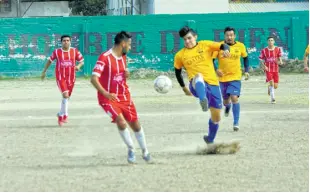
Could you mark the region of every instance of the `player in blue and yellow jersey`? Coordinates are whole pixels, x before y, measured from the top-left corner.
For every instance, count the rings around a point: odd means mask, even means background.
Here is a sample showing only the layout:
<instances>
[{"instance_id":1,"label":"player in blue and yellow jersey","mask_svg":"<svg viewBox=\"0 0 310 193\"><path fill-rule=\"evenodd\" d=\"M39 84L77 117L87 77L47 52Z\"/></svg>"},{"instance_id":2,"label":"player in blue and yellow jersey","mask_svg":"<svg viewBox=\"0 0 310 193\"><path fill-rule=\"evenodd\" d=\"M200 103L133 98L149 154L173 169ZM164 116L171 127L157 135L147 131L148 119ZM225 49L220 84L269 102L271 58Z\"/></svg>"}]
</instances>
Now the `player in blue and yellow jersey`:
<instances>
[{"instance_id":1,"label":"player in blue and yellow jersey","mask_svg":"<svg viewBox=\"0 0 310 193\"><path fill-rule=\"evenodd\" d=\"M240 95L241 91L241 76L242 78L241 60L240 62L241 56L244 60L245 80L248 80L249 76L249 67L248 56L245 45L241 42L235 41L235 29L230 27L226 27L224 31L225 37L225 41L220 43L227 43L230 47L230 57L223 57L222 51L216 52L213 53L213 58L217 58L219 66L216 68L215 64L216 72L219 78L221 90L224 102L225 110L225 116L228 117L232 105L233 117L234 118L233 127L234 131L238 131L239 129L240 105L238 99Z\"/></svg>"},{"instance_id":2,"label":"player in blue and yellow jersey","mask_svg":"<svg viewBox=\"0 0 310 193\"><path fill-rule=\"evenodd\" d=\"M213 143L217 133L218 127L219 129L220 114L222 106L222 98L220 90L218 78L214 69L212 55L213 52L216 51L224 50L223 54L227 57L230 55L229 51L229 47L227 44L210 41L201 41L197 42L197 36L196 32L192 29L188 27L183 27L179 32L180 37L183 38L185 47L176 53L174 60L174 65L176 77L185 94L190 96L193 95L199 99L203 111L207 111L210 107L211 114L211 118L209 121L209 131L208 135L203 136L206 143ZM189 86L190 90L185 86L183 78L181 73L183 68L187 71L188 77L190 81Z\"/></svg>"}]
</instances>

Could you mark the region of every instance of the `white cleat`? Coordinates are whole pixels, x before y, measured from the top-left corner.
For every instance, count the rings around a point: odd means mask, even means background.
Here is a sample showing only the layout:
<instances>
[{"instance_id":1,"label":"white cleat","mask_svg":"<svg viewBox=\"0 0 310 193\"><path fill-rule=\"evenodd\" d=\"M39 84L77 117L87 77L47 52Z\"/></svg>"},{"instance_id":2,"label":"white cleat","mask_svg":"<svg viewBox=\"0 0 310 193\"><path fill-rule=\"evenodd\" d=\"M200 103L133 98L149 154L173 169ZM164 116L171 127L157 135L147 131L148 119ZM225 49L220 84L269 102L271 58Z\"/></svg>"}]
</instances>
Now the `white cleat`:
<instances>
[{"instance_id":1,"label":"white cleat","mask_svg":"<svg viewBox=\"0 0 310 193\"><path fill-rule=\"evenodd\" d=\"M274 99L272 99L271 102L271 104L276 104L276 100Z\"/></svg>"}]
</instances>

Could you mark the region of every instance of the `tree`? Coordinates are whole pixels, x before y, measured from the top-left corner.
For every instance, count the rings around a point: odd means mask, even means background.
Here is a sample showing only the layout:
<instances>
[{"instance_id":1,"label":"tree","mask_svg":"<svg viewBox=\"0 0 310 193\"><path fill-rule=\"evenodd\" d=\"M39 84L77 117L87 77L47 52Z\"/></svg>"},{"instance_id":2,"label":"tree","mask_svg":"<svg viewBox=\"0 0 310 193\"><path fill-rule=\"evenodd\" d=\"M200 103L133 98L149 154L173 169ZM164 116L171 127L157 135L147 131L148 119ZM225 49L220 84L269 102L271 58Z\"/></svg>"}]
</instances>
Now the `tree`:
<instances>
[{"instance_id":1,"label":"tree","mask_svg":"<svg viewBox=\"0 0 310 193\"><path fill-rule=\"evenodd\" d=\"M106 0L70 0L69 5L72 9L72 14L75 15L91 16L106 15Z\"/></svg>"}]
</instances>

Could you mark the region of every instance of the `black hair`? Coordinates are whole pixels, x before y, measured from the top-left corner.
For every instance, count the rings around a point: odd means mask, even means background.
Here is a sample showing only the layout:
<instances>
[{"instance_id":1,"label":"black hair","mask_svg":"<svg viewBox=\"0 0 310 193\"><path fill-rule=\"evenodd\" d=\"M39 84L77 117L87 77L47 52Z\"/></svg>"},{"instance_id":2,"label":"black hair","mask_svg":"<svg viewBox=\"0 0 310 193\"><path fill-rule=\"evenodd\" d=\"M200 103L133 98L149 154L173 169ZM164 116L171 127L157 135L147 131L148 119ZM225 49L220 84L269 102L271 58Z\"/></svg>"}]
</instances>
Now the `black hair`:
<instances>
[{"instance_id":1,"label":"black hair","mask_svg":"<svg viewBox=\"0 0 310 193\"><path fill-rule=\"evenodd\" d=\"M117 33L114 39L114 44L118 45L119 44L123 41L127 41L128 39L132 38L132 35L129 33L125 31L120 31L122 32Z\"/></svg>"},{"instance_id":2,"label":"black hair","mask_svg":"<svg viewBox=\"0 0 310 193\"><path fill-rule=\"evenodd\" d=\"M62 35L61 38L61 42L62 42L64 38L70 38L70 42L71 40L71 36L69 35Z\"/></svg>"},{"instance_id":3,"label":"black hair","mask_svg":"<svg viewBox=\"0 0 310 193\"><path fill-rule=\"evenodd\" d=\"M226 34L226 32L231 31L233 31L235 34L235 29L232 27L226 27L224 30L224 34Z\"/></svg>"},{"instance_id":4,"label":"black hair","mask_svg":"<svg viewBox=\"0 0 310 193\"><path fill-rule=\"evenodd\" d=\"M271 39L271 38L275 40L276 39L272 36L270 36L266 39L268 40Z\"/></svg>"},{"instance_id":5,"label":"black hair","mask_svg":"<svg viewBox=\"0 0 310 193\"><path fill-rule=\"evenodd\" d=\"M182 28L179 30L179 36L182 38L188 34L188 33L192 33L193 35L197 35L197 34L193 29L188 27L189 26L186 26Z\"/></svg>"}]
</instances>

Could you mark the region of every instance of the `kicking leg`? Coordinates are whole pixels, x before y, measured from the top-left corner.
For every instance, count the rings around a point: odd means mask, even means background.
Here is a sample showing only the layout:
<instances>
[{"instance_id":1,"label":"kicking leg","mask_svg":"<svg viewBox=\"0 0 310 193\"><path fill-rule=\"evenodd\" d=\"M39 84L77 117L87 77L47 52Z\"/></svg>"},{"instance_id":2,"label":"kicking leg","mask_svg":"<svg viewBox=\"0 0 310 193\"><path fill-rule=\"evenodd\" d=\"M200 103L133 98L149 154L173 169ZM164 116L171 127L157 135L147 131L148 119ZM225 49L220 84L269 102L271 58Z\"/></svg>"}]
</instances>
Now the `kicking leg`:
<instances>
[{"instance_id":1,"label":"kicking leg","mask_svg":"<svg viewBox=\"0 0 310 193\"><path fill-rule=\"evenodd\" d=\"M205 83L201 74L198 74L193 78L192 85L195 90L198 97L200 101L200 106L201 104L202 109L204 112L208 111L208 100L206 96L206 94Z\"/></svg>"}]
</instances>

